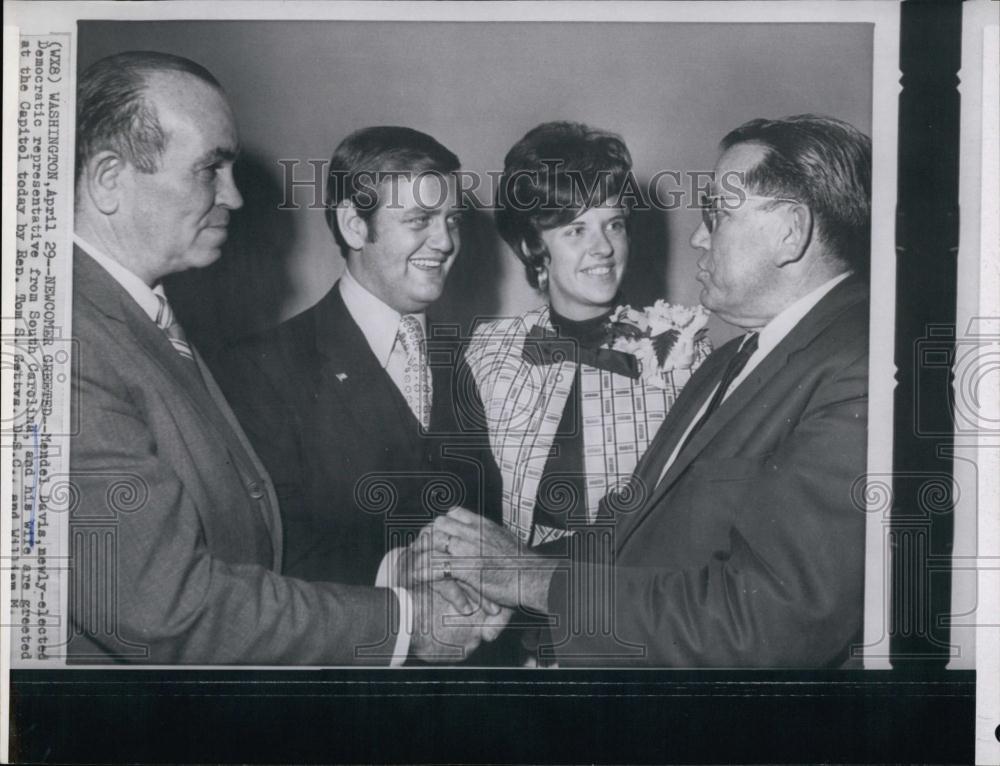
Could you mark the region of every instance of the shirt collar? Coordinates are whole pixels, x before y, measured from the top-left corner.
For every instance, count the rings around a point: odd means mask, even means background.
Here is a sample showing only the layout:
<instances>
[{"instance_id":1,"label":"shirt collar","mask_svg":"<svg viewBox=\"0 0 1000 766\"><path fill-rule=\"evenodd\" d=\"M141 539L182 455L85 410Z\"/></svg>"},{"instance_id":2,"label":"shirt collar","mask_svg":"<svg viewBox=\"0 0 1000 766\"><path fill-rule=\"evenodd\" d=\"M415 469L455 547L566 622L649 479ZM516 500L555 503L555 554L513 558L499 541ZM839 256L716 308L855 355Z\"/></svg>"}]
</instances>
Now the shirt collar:
<instances>
[{"instance_id":1,"label":"shirt collar","mask_svg":"<svg viewBox=\"0 0 1000 766\"><path fill-rule=\"evenodd\" d=\"M382 367L386 367L395 344L402 315L379 299L358 282L347 267L339 281L340 294L349 313L361 330L371 349ZM419 321L426 337L426 313L413 314Z\"/></svg>"},{"instance_id":2,"label":"shirt collar","mask_svg":"<svg viewBox=\"0 0 1000 766\"><path fill-rule=\"evenodd\" d=\"M776 316L760 330L758 342L758 354L761 358L781 342L810 310L829 292L837 285L853 273L849 271L841 274L827 281L789 306Z\"/></svg>"},{"instance_id":3,"label":"shirt collar","mask_svg":"<svg viewBox=\"0 0 1000 766\"><path fill-rule=\"evenodd\" d=\"M74 233L74 242L98 263L135 301L154 323L160 309L159 296L166 298L162 284L158 283L155 287L151 288L139 277L115 260L87 241L78 234Z\"/></svg>"}]
</instances>

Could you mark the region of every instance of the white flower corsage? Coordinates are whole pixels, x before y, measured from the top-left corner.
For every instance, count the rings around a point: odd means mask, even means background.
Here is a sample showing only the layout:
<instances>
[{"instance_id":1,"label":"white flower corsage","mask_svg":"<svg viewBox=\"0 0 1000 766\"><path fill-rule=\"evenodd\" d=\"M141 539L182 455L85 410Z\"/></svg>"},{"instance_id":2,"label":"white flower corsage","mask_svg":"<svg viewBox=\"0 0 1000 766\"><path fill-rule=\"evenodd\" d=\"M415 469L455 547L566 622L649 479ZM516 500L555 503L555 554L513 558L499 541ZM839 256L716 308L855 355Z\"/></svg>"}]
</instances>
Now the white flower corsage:
<instances>
[{"instance_id":1,"label":"white flower corsage","mask_svg":"<svg viewBox=\"0 0 1000 766\"><path fill-rule=\"evenodd\" d=\"M666 373L678 370L690 370L695 362L697 344L707 335L707 324L710 313L701 306L687 306L671 304L661 299L645 309L637 310L627 305L619 306L609 318L607 327L608 337L604 347L634 355L640 365L642 378L646 383L662 388L667 386Z\"/></svg>"}]
</instances>

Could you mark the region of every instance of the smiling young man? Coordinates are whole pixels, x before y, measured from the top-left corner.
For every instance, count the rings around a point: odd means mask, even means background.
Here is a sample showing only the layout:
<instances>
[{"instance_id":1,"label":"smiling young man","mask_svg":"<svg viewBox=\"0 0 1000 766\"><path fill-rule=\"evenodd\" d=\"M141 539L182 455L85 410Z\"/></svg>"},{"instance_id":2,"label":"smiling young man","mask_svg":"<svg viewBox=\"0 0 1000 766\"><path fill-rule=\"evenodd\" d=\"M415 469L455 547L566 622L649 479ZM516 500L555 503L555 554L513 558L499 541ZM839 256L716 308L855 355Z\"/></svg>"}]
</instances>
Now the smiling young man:
<instances>
[{"instance_id":1,"label":"smiling young man","mask_svg":"<svg viewBox=\"0 0 1000 766\"><path fill-rule=\"evenodd\" d=\"M174 318L162 282L166 275L207 266L220 257L230 213L244 204L232 176L238 145L236 120L221 86L212 74L193 61L162 52L134 50L100 59L79 75L78 88L76 187L74 216L72 408L77 429L71 440L71 484L75 501L69 515L68 660L87 663L140 662L159 664L386 664L412 655L428 660L456 660L440 644L467 651L495 634L505 615L496 609L486 620L474 614L454 627L454 583L443 591L388 589L327 581L310 583L282 575L282 523L271 480L199 355Z\"/></svg>"},{"instance_id":2,"label":"smiling young man","mask_svg":"<svg viewBox=\"0 0 1000 766\"><path fill-rule=\"evenodd\" d=\"M426 312L441 295L460 248L460 215L456 193L457 157L429 135L404 127L382 126L362 129L343 139L330 160L326 219L347 265L341 278L315 306L265 333L244 340L225 350L218 363L224 390L274 480L284 519L284 573L302 579L374 584L386 553L406 541L404 537L453 503L497 509L499 480L484 438L474 430L474 419L457 422L452 384L462 376L440 358L461 359L452 341L434 340ZM434 508L435 498L448 498L444 507Z\"/></svg>"}]
</instances>

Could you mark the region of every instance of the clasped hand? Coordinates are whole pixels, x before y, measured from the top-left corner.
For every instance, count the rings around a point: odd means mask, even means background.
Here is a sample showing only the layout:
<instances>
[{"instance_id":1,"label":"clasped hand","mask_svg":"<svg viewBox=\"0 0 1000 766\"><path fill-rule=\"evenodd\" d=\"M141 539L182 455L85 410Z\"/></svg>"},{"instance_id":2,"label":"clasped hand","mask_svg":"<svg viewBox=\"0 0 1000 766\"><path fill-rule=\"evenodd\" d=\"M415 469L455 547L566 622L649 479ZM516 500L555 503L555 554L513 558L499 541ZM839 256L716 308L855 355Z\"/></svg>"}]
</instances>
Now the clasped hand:
<instances>
[{"instance_id":1,"label":"clasped hand","mask_svg":"<svg viewBox=\"0 0 1000 766\"><path fill-rule=\"evenodd\" d=\"M410 651L415 656L427 662L461 662L483 642L490 642L497 638L511 617L511 610L499 606L456 581L448 581L422 583L410 582L408 587L414 612L411 635Z\"/></svg>"},{"instance_id":2,"label":"clasped hand","mask_svg":"<svg viewBox=\"0 0 1000 766\"><path fill-rule=\"evenodd\" d=\"M554 566L554 562L539 555L506 529L470 511L456 507L427 526L401 557L400 568L404 584L415 585L429 584L458 586L463 595L476 594L483 609L524 608L540 612L546 611L548 588Z\"/></svg>"}]
</instances>

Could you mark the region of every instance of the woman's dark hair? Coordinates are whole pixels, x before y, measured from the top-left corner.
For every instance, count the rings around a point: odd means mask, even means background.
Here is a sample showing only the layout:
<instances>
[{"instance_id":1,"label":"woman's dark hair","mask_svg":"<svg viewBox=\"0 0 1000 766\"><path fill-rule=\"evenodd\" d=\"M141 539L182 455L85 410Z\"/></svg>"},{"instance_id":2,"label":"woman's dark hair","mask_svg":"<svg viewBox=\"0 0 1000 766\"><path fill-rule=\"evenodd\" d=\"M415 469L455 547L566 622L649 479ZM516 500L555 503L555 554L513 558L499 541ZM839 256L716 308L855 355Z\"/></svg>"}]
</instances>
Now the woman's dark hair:
<instances>
[{"instance_id":1,"label":"woman's dark hair","mask_svg":"<svg viewBox=\"0 0 1000 766\"><path fill-rule=\"evenodd\" d=\"M624 141L616 134L593 129L581 123L559 121L541 124L530 131L508 151L497 191L495 220L498 231L525 266L527 278L532 287L539 287L539 274L549 255L541 237L541 232L568 224L588 209L609 202L630 209L632 198L623 193L635 184L631 176L632 160Z\"/></svg>"}]
</instances>

